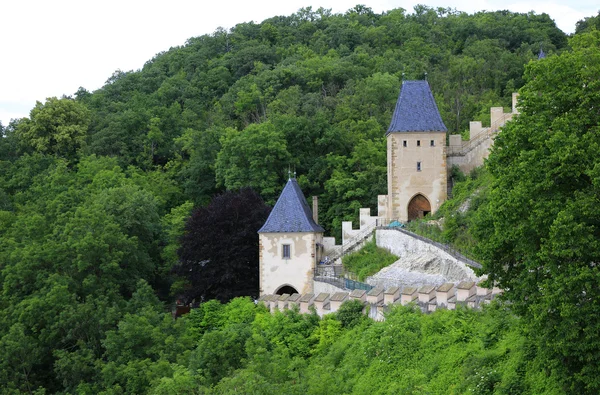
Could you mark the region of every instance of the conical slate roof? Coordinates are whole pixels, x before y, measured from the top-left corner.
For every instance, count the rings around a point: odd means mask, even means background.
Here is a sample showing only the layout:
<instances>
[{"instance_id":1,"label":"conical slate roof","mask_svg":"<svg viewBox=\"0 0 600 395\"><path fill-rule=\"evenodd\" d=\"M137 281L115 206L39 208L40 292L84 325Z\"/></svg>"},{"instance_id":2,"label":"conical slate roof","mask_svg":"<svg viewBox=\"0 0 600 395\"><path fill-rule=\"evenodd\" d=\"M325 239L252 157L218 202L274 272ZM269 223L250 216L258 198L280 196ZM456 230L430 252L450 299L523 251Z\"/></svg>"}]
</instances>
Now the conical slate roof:
<instances>
[{"instance_id":1,"label":"conical slate roof","mask_svg":"<svg viewBox=\"0 0 600 395\"><path fill-rule=\"evenodd\" d=\"M295 232L324 232L324 229L316 223L313 219L311 211L301 190L295 178L288 179L288 181L267 220L258 233Z\"/></svg>"},{"instance_id":2,"label":"conical slate roof","mask_svg":"<svg viewBox=\"0 0 600 395\"><path fill-rule=\"evenodd\" d=\"M427 81L420 80L418 81L404 81L402 85L400 93L390 125L386 134L397 132L418 132L422 131L426 132L435 131L446 132L447 129L442 120L437 106L429 85Z\"/></svg>"}]
</instances>

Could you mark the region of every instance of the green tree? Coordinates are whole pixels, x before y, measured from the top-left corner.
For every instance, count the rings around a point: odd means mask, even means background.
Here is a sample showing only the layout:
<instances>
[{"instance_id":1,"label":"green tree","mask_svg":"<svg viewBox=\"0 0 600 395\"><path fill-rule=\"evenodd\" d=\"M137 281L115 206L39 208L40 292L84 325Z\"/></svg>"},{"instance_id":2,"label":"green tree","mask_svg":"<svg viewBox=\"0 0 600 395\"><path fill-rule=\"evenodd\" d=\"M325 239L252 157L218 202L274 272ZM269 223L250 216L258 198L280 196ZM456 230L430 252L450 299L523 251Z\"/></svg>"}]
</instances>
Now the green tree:
<instances>
[{"instance_id":1,"label":"green tree","mask_svg":"<svg viewBox=\"0 0 600 395\"><path fill-rule=\"evenodd\" d=\"M235 190L245 187L249 187L255 189L269 202L273 203L283 184L285 170L289 165L291 159L286 146L286 142L282 132L275 129L271 122L266 123L250 125L242 131L229 130L221 140L222 147L215 164L215 170L217 183L224 186L229 190Z\"/></svg>"},{"instance_id":2,"label":"green tree","mask_svg":"<svg viewBox=\"0 0 600 395\"><path fill-rule=\"evenodd\" d=\"M506 296L530 324L530 332L538 341L540 351L554 362L547 369L559 371L569 392L596 393L600 390L600 379L597 374L600 364L600 318L597 305L600 295L600 274L597 265L600 254L600 219L597 208L600 201L600 114L597 110L600 106L600 31L574 36L570 43L574 51L529 63L525 76L527 82L520 92L520 115L499 133L489 158L488 167L494 178L488 203L482 211L476 233L490 280L506 290Z\"/></svg>"},{"instance_id":3,"label":"green tree","mask_svg":"<svg viewBox=\"0 0 600 395\"><path fill-rule=\"evenodd\" d=\"M59 99L53 97L47 99L45 103L37 102L35 107L31 110L29 118L20 123L16 131L18 138L23 146L37 152L50 154L70 159L74 157L84 142L90 121L90 114L87 108L82 103L66 98Z\"/></svg>"}]
</instances>

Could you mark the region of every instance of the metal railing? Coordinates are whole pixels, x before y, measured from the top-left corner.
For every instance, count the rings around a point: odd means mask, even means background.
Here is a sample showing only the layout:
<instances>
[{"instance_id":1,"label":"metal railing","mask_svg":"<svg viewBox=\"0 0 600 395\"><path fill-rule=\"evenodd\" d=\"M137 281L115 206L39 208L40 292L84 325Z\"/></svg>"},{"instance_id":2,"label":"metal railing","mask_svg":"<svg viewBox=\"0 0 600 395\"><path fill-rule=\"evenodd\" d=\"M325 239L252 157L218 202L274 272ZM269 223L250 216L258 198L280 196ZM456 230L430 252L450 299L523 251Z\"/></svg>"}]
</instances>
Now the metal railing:
<instances>
[{"instance_id":1,"label":"metal railing","mask_svg":"<svg viewBox=\"0 0 600 395\"><path fill-rule=\"evenodd\" d=\"M353 290L358 289L367 291L367 292L374 288L374 286L354 280L349 279L345 277L345 288L349 290Z\"/></svg>"},{"instance_id":2,"label":"metal railing","mask_svg":"<svg viewBox=\"0 0 600 395\"><path fill-rule=\"evenodd\" d=\"M315 268L314 281L324 282L335 286L339 288L352 291L352 290L359 289L369 291L375 286L355 280L358 276L351 272L346 272L341 265L332 265L328 267L324 266ZM340 270L329 270L333 267L336 269Z\"/></svg>"},{"instance_id":3,"label":"metal railing","mask_svg":"<svg viewBox=\"0 0 600 395\"><path fill-rule=\"evenodd\" d=\"M342 278L332 277L315 277L313 281L317 281L327 283L335 286L339 288L346 289L345 287L346 285L345 280L342 276Z\"/></svg>"},{"instance_id":4,"label":"metal railing","mask_svg":"<svg viewBox=\"0 0 600 395\"><path fill-rule=\"evenodd\" d=\"M329 261L334 262L349 252L355 249L356 246L362 242L373 233L377 225L376 220L374 222L361 229L357 234L353 235L350 239L343 243L341 247L331 255L329 255Z\"/></svg>"},{"instance_id":5,"label":"metal railing","mask_svg":"<svg viewBox=\"0 0 600 395\"><path fill-rule=\"evenodd\" d=\"M319 265L315 267L314 276L317 277L334 277L338 278L340 277L344 277L346 273L342 265Z\"/></svg>"},{"instance_id":6,"label":"metal railing","mask_svg":"<svg viewBox=\"0 0 600 395\"><path fill-rule=\"evenodd\" d=\"M481 264L467 257L451 246L437 242L412 232L405 229L403 223L397 219L391 218L377 218L377 220L367 226L345 243L342 246L338 252L330 257L330 262L334 262L345 254L353 250L356 246L377 229L395 230L409 236L431 245L444 251L458 260L467 265L478 269L483 268ZM355 280L358 278L356 274L345 270L341 264L333 264L329 265L317 265L314 270L314 281L324 282L347 290L363 289L369 292L374 286Z\"/></svg>"},{"instance_id":7,"label":"metal railing","mask_svg":"<svg viewBox=\"0 0 600 395\"><path fill-rule=\"evenodd\" d=\"M395 230L429 244L446 252L453 257L469 266L480 269L483 267L480 263L468 258L456 249L448 245L440 243L425 237L417 234L406 229L398 227L382 226L378 226L377 229Z\"/></svg>"}]
</instances>

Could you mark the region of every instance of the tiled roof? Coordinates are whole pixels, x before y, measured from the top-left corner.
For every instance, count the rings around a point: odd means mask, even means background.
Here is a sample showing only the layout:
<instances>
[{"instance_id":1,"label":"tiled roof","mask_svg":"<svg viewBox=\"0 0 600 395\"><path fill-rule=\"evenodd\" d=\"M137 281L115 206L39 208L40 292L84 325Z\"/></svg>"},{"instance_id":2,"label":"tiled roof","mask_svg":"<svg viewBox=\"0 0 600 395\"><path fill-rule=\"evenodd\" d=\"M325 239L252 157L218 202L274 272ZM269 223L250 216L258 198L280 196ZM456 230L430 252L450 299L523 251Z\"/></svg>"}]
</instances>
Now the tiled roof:
<instances>
[{"instance_id":1,"label":"tiled roof","mask_svg":"<svg viewBox=\"0 0 600 395\"><path fill-rule=\"evenodd\" d=\"M297 302L301 297L301 295L297 293L291 294L287 301L290 302Z\"/></svg>"},{"instance_id":2,"label":"tiled roof","mask_svg":"<svg viewBox=\"0 0 600 395\"><path fill-rule=\"evenodd\" d=\"M475 282L469 281L461 281L457 286L458 289L470 289L474 287L475 286Z\"/></svg>"},{"instance_id":3,"label":"tiled roof","mask_svg":"<svg viewBox=\"0 0 600 395\"><path fill-rule=\"evenodd\" d=\"M417 292L417 288L413 287L404 287L402 291L402 294L405 295L412 295L416 293Z\"/></svg>"},{"instance_id":4,"label":"tiled roof","mask_svg":"<svg viewBox=\"0 0 600 395\"><path fill-rule=\"evenodd\" d=\"M437 290L437 291L442 292L449 292L454 286L454 284L452 283L443 283Z\"/></svg>"},{"instance_id":5,"label":"tiled roof","mask_svg":"<svg viewBox=\"0 0 600 395\"><path fill-rule=\"evenodd\" d=\"M392 295L400 291L400 288L398 287L390 287L392 288L388 288L384 293L385 294Z\"/></svg>"},{"instance_id":6,"label":"tiled roof","mask_svg":"<svg viewBox=\"0 0 600 395\"><path fill-rule=\"evenodd\" d=\"M330 294L328 293L320 293L315 299L314 301L317 302L325 302L330 296Z\"/></svg>"},{"instance_id":7,"label":"tiled roof","mask_svg":"<svg viewBox=\"0 0 600 395\"><path fill-rule=\"evenodd\" d=\"M429 85L427 81L404 81L402 85L400 93L387 134L395 132L404 132L435 131L446 132L447 129L442 120L437 106Z\"/></svg>"},{"instance_id":8,"label":"tiled roof","mask_svg":"<svg viewBox=\"0 0 600 395\"><path fill-rule=\"evenodd\" d=\"M302 232L324 232L323 228L314 222L311 211L305 198L296 180L292 178L288 181L267 220L258 233Z\"/></svg>"},{"instance_id":9,"label":"tiled roof","mask_svg":"<svg viewBox=\"0 0 600 395\"><path fill-rule=\"evenodd\" d=\"M436 287L432 285L423 285L418 291L419 293L428 294L432 292Z\"/></svg>"}]
</instances>

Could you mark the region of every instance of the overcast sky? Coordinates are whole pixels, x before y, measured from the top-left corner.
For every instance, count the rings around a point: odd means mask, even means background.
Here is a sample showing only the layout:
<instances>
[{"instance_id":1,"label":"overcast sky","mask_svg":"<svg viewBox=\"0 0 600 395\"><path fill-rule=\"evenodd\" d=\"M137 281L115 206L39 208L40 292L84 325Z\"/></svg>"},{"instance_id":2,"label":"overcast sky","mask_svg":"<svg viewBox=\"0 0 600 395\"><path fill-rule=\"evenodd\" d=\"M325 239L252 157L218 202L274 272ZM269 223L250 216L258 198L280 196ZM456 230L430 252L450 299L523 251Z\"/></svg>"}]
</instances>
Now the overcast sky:
<instances>
[{"instance_id":1,"label":"overcast sky","mask_svg":"<svg viewBox=\"0 0 600 395\"><path fill-rule=\"evenodd\" d=\"M506 9L516 12L548 13L565 33L572 33L578 20L597 14L600 4L595 0L523 0L519 1L479 0L414 1L410 0L281 0L211 1L173 0L169 1L139 0L0 0L0 122L6 126L10 119L27 116L37 100L42 101L53 96L71 95L81 86L90 91L100 88L116 69L127 71L139 69L156 54L175 46L183 45L188 38L214 32L217 27L231 28L237 23L252 21L258 22L276 15L289 15L306 6L331 8L333 12L344 12L357 4L365 4L378 13L400 7L412 12L413 6L418 3L434 7L449 7L471 13L476 11Z\"/></svg>"}]
</instances>

